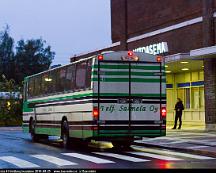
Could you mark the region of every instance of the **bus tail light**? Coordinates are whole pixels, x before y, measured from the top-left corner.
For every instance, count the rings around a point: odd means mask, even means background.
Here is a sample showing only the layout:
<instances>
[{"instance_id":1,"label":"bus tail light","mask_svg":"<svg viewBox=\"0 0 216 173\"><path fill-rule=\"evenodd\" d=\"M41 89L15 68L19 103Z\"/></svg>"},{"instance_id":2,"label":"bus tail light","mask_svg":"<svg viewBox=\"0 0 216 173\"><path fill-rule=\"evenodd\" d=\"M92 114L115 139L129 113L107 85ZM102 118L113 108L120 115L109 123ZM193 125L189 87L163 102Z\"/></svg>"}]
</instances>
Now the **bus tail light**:
<instances>
[{"instance_id":1,"label":"bus tail light","mask_svg":"<svg viewBox=\"0 0 216 173\"><path fill-rule=\"evenodd\" d=\"M161 109L161 113L162 117L166 117L166 107L162 107Z\"/></svg>"},{"instance_id":2,"label":"bus tail light","mask_svg":"<svg viewBox=\"0 0 216 173\"><path fill-rule=\"evenodd\" d=\"M162 56L157 56L156 58L157 62L161 62L162 60Z\"/></svg>"},{"instance_id":3,"label":"bus tail light","mask_svg":"<svg viewBox=\"0 0 216 173\"><path fill-rule=\"evenodd\" d=\"M93 112L93 116L94 120L97 120L99 115L99 111L98 107L94 107L93 110L92 114Z\"/></svg>"},{"instance_id":4,"label":"bus tail light","mask_svg":"<svg viewBox=\"0 0 216 173\"><path fill-rule=\"evenodd\" d=\"M103 60L103 55L98 55L98 59L99 61Z\"/></svg>"},{"instance_id":5,"label":"bus tail light","mask_svg":"<svg viewBox=\"0 0 216 173\"><path fill-rule=\"evenodd\" d=\"M128 55L129 57L133 56L133 52L132 51L128 51Z\"/></svg>"}]
</instances>

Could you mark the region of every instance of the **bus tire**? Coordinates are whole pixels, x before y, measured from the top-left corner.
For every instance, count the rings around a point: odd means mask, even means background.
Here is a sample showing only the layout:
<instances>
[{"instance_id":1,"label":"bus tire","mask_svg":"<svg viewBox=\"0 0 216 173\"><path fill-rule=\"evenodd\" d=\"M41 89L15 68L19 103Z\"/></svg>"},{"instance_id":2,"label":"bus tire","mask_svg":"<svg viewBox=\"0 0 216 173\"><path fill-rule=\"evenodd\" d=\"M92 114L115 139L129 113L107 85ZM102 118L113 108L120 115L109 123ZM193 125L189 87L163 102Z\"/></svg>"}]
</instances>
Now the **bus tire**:
<instances>
[{"instance_id":1,"label":"bus tire","mask_svg":"<svg viewBox=\"0 0 216 173\"><path fill-rule=\"evenodd\" d=\"M69 148L70 144L69 129L68 123L67 120L64 120L62 123L61 133L62 145L63 148Z\"/></svg>"},{"instance_id":2,"label":"bus tire","mask_svg":"<svg viewBox=\"0 0 216 173\"><path fill-rule=\"evenodd\" d=\"M35 133L35 121L32 119L31 119L29 127L31 136L32 142L37 142L39 140L39 136Z\"/></svg>"}]
</instances>

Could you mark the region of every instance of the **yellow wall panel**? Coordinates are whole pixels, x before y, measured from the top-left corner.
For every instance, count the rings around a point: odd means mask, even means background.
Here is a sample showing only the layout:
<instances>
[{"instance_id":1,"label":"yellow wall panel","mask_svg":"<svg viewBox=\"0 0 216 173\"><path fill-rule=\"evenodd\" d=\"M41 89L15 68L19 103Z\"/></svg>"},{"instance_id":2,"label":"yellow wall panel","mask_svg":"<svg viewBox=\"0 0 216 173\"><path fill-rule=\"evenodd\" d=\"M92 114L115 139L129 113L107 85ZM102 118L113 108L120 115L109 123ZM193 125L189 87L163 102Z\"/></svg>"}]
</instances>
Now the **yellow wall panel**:
<instances>
[{"instance_id":1,"label":"yellow wall panel","mask_svg":"<svg viewBox=\"0 0 216 173\"><path fill-rule=\"evenodd\" d=\"M191 74L189 73L185 73L184 76L185 82L187 82L191 81Z\"/></svg>"},{"instance_id":2,"label":"yellow wall panel","mask_svg":"<svg viewBox=\"0 0 216 173\"><path fill-rule=\"evenodd\" d=\"M197 72L192 72L192 80L190 81L199 81L199 73Z\"/></svg>"},{"instance_id":3,"label":"yellow wall panel","mask_svg":"<svg viewBox=\"0 0 216 173\"><path fill-rule=\"evenodd\" d=\"M204 71L203 70L199 72L199 80L202 81L204 80Z\"/></svg>"}]
</instances>

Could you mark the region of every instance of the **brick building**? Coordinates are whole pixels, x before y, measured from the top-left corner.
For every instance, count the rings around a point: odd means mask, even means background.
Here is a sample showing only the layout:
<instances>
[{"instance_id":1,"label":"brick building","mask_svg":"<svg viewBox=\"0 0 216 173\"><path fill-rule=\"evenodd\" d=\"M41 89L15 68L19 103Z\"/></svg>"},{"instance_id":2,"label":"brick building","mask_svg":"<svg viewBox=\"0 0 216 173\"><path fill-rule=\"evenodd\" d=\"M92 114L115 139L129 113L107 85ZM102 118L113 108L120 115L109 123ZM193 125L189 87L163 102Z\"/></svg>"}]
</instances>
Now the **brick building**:
<instances>
[{"instance_id":1,"label":"brick building","mask_svg":"<svg viewBox=\"0 0 216 173\"><path fill-rule=\"evenodd\" d=\"M185 108L183 115L183 123L188 124L205 125L207 130L216 129L216 46L214 46L216 43L216 0L141 0L111 0L111 15L112 45L105 48L80 55L75 58L83 58L103 51L112 50L130 50L143 51L149 53L158 53L166 57L167 87L167 107L168 111L167 120L168 124L173 122L174 114L174 107L177 97L182 98ZM157 50L162 43L166 44L165 51L161 52ZM73 61L74 57L70 59Z\"/></svg>"}]
</instances>

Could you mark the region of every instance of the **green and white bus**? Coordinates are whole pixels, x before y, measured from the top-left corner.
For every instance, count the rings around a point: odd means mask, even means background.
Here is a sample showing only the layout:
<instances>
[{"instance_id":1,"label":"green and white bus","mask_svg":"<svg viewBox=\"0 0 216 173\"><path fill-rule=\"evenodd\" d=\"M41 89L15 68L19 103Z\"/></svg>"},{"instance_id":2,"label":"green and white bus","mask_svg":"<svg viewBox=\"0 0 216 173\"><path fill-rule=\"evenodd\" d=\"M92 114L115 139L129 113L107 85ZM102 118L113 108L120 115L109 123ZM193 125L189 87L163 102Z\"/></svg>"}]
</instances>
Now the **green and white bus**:
<instances>
[{"instance_id":1,"label":"green and white bus","mask_svg":"<svg viewBox=\"0 0 216 173\"><path fill-rule=\"evenodd\" d=\"M43 137L54 136L60 136L63 141L63 145L66 147L76 139L81 139L85 141L93 140L98 141L111 141L114 147L123 145L127 146L131 144L135 138L164 136L166 132L166 86L164 62L163 57L142 53L138 53L130 51L120 51L116 52L106 52L87 58L78 60L72 63L42 72L25 78L23 116L23 128L25 132L31 133L32 139L36 140Z\"/></svg>"}]
</instances>

